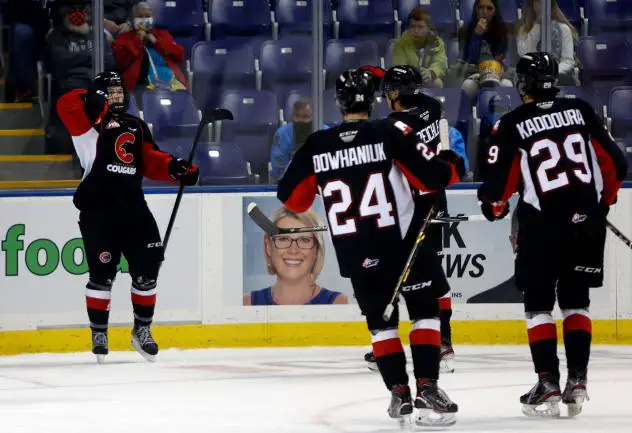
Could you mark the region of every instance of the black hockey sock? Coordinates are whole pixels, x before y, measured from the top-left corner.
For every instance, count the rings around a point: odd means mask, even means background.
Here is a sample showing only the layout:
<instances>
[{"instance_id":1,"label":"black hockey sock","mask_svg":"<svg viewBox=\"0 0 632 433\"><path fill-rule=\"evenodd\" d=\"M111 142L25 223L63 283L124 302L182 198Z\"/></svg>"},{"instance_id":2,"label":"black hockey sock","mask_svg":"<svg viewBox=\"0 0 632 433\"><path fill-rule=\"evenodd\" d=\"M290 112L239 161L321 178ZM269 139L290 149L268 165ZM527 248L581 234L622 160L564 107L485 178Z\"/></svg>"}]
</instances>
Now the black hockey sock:
<instances>
[{"instance_id":1,"label":"black hockey sock","mask_svg":"<svg viewBox=\"0 0 632 433\"><path fill-rule=\"evenodd\" d=\"M86 305L91 329L97 331L105 331L108 327L110 305L111 293L111 286L107 285L103 285L89 281L86 287Z\"/></svg>"},{"instance_id":2,"label":"black hockey sock","mask_svg":"<svg viewBox=\"0 0 632 433\"><path fill-rule=\"evenodd\" d=\"M564 318L563 324L564 342L568 366L569 374L581 374L585 372L588 365L590 354L592 335L592 323L587 309L562 310Z\"/></svg>"},{"instance_id":3,"label":"black hockey sock","mask_svg":"<svg viewBox=\"0 0 632 433\"><path fill-rule=\"evenodd\" d=\"M445 297L439 298L440 316L440 324L441 338L442 344L448 347L452 348L452 343L451 326L450 322L452 314L452 308L451 295L449 292Z\"/></svg>"},{"instance_id":4,"label":"black hockey sock","mask_svg":"<svg viewBox=\"0 0 632 433\"><path fill-rule=\"evenodd\" d=\"M437 380L439 375L440 355L441 340L440 325L440 320L437 318L421 319L413 322L413 329L410 334L410 340L414 369L415 379L426 379Z\"/></svg>"},{"instance_id":5,"label":"black hockey sock","mask_svg":"<svg viewBox=\"0 0 632 433\"><path fill-rule=\"evenodd\" d=\"M527 321L529 344L536 373L549 373L554 377L559 380L559 360L557 356L557 328L550 312L539 312L535 313L527 313Z\"/></svg>"},{"instance_id":6,"label":"black hockey sock","mask_svg":"<svg viewBox=\"0 0 632 433\"><path fill-rule=\"evenodd\" d=\"M151 325L153 318L156 300L156 280L148 280L141 278L139 278L132 283L131 296L134 314L134 327Z\"/></svg>"},{"instance_id":7,"label":"black hockey sock","mask_svg":"<svg viewBox=\"0 0 632 433\"><path fill-rule=\"evenodd\" d=\"M402 344L398 334L398 328L384 330L372 331L372 345L378 368L386 386L389 391L396 385L408 385L408 376L406 372L406 359Z\"/></svg>"}]
</instances>

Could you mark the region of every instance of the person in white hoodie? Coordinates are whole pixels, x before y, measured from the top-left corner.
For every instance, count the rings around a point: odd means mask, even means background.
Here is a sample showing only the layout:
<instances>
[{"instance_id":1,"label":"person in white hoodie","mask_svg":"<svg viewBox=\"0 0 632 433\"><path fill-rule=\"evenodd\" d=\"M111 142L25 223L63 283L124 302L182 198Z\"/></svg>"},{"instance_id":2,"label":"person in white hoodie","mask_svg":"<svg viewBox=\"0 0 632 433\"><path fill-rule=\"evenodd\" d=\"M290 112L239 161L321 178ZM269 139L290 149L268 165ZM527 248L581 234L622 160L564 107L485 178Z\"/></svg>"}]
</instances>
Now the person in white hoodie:
<instances>
[{"instance_id":1,"label":"person in white hoodie","mask_svg":"<svg viewBox=\"0 0 632 433\"><path fill-rule=\"evenodd\" d=\"M551 41L552 45L550 51L559 63L559 85L573 86L580 84L575 72L577 64L575 57L575 43L577 39L577 32L559 7L556 0L551 0ZM523 18L517 23L517 49L520 57L530 52L541 51L541 4L541 0L526 0L523 11Z\"/></svg>"}]
</instances>

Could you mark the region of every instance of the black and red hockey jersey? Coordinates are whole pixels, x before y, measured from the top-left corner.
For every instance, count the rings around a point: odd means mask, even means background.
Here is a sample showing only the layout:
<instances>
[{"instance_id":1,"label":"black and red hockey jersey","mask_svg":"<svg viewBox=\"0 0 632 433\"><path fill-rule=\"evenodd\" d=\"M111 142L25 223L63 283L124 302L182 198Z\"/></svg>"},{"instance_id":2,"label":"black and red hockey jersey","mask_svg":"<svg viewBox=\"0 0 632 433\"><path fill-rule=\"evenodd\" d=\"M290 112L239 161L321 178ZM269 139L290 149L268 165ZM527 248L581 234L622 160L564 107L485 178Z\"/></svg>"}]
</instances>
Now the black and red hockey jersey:
<instances>
[{"instance_id":1,"label":"black and red hockey jersey","mask_svg":"<svg viewBox=\"0 0 632 433\"><path fill-rule=\"evenodd\" d=\"M143 177L175 183L168 173L168 165L173 156L161 151L156 145L145 122L134 116L128 114L112 115L106 104L102 112L93 123L87 114L84 100L87 90L77 89L64 94L57 103L58 114L72 137L74 146L84 171L83 178L74 195L75 206L79 209L146 206L142 185Z\"/></svg>"},{"instance_id":2,"label":"black and red hockey jersey","mask_svg":"<svg viewBox=\"0 0 632 433\"><path fill-rule=\"evenodd\" d=\"M625 157L590 105L583 100L558 98L550 101L527 103L504 115L493 128L487 157L484 181L479 190L479 196L491 203L506 202L514 192L519 191L522 203L529 205L531 209L548 218L570 220L575 213L584 214L593 210L599 205L612 205L627 172L627 163Z\"/></svg>"},{"instance_id":3,"label":"black and red hockey jersey","mask_svg":"<svg viewBox=\"0 0 632 433\"><path fill-rule=\"evenodd\" d=\"M311 206L318 192L322 196L331 234L342 276L351 277L363 268L390 263L400 265L400 257L408 254L402 247L404 238L411 223L415 208L410 184L419 190L438 190L458 181L457 169L452 165L428 153L425 145L418 140L412 128L403 122L389 119L374 121L349 121L330 129L314 132L295 154L278 186L277 196L287 208L295 212L304 212Z\"/></svg>"}]
</instances>

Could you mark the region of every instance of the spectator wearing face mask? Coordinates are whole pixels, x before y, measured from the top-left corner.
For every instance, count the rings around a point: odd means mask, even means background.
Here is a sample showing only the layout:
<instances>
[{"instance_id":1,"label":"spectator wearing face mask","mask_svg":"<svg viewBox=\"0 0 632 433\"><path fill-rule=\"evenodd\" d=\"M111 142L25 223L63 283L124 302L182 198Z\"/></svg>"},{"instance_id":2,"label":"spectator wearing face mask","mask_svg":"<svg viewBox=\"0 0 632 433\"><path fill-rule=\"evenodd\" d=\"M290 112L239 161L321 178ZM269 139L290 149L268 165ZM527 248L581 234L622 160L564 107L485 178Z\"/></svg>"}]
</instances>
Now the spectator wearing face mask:
<instances>
[{"instance_id":1,"label":"spectator wearing face mask","mask_svg":"<svg viewBox=\"0 0 632 433\"><path fill-rule=\"evenodd\" d=\"M275 132L271 149L271 163L272 169L270 175L270 183L277 183L296 150L302 146L312 131L312 123L313 113L311 103L305 99L300 99L293 105L292 114L292 120L286 124L282 126Z\"/></svg>"},{"instance_id":2,"label":"spectator wearing face mask","mask_svg":"<svg viewBox=\"0 0 632 433\"><path fill-rule=\"evenodd\" d=\"M184 48L175 42L173 38L167 30L154 28L152 7L147 3L141 2L133 7L133 29L120 33L115 40L113 46L117 66L121 72L126 90L133 91L139 87L152 90L157 88L174 91L187 89L188 83L179 65L184 59Z\"/></svg>"}]
</instances>

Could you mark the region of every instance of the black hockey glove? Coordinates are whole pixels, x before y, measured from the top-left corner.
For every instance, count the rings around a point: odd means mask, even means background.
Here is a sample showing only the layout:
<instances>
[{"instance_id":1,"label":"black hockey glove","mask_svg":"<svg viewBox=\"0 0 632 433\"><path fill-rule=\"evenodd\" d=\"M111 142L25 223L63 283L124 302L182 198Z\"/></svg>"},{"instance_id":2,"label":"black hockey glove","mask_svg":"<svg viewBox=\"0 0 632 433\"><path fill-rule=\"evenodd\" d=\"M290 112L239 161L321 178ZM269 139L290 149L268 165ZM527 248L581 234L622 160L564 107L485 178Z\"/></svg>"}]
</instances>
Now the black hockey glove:
<instances>
[{"instance_id":1,"label":"black hockey glove","mask_svg":"<svg viewBox=\"0 0 632 433\"><path fill-rule=\"evenodd\" d=\"M108 97L103 91L99 90L90 90L84 95L85 108L85 112L89 119L91 123L95 125L100 123L105 113L108 108Z\"/></svg>"},{"instance_id":2,"label":"black hockey glove","mask_svg":"<svg viewBox=\"0 0 632 433\"><path fill-rule=\"evenodd\" d=\"M180 158L174 158L170 162L168 166L168 171L170 176L177 181L187 186L196 185L198 181L199 177L199 169L194 165L189 165L188 162Z\"/></svg>"},{"instance_id":3,"label":"black hockey glove","mask_svg":"<svg viewBox=\"0 0 632 433\"><path fill-rule=\"evenodd\" d=\"M507 201L502 208L499 206L495 206L490 203L485 201L481 201L481 209L482 213L488 221L493 222L493 221L505 218L509 212L509 204Z\"/></svg>"},{"instance_id":4,"label":"black hockey glove","mask_svg":"<svg viewBox=\"0 0 632 433\"><path fill-rule=\"evenodd\" d=\"M437 155L437 157L450 163L456 167L457 173L460 178L464 176L466 171L464 161L458 154L451 150L441 150Z\"/></svg>"}]
</instances>

